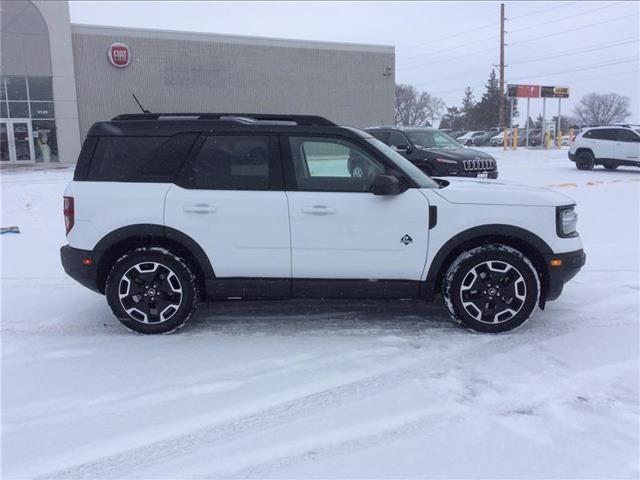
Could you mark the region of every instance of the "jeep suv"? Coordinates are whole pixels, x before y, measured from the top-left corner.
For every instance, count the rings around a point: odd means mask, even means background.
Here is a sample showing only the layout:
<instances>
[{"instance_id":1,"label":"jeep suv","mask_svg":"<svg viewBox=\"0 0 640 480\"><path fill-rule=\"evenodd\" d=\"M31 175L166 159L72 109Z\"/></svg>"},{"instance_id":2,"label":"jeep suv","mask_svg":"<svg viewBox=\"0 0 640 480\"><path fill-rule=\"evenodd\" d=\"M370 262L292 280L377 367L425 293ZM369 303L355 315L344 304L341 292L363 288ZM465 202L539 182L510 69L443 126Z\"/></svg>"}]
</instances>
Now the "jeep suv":
<instances>
[{"instance_id":1,"label":"jeep suv","mask_svg":"<svg viewBox=\"0 0 640 480\"><path fill-rule=\"evenodd\" d=\"M577 168L581 170L590 170L596 165L602 165L607 169L615 169L619 166L633 166L640 167L640 127L627 125L615 126L593 127L582 129L571 144L568 155L570 160L574 162Z\"/></svg>"},{"instance_id":2,"label":"jeep suv","mask_svg":"<svg viewBox=\"0 0 640 480\"><path fill-rule=\"evenodd\" d=\"M497 163L493 157L483 152L462 146L459 142L440 130L430 128L398 127L377 127L365 129L368 133L397 151L429 176L447 176L489 178L494 179L498 177Z\"/></svg>"},{"instance_id":3,"label":"jeep suv","mask_svg":"<svg viewBox=\"0 0 640 480\"><path fill-rule=\"evenodd\" d=\"M64 271L83 285L104 295L115 316L129 329L144 333L166 333L183 326L203 300L299 298L412 298L430 300L439 292L452 318L477 332L502 332L522 325L537 307L560 296L564 283L575 275L586 260L576 228L575 204L570 198L550 190L465 179L433 180L394 150L365 132L337 126L322 117L248 114L132 114L93 124L84 142L72 180L64 192L64 214L68 244L60 249ZM357 157L362 171L355 176L348 167Z\"/></svg>"}]
</instances>

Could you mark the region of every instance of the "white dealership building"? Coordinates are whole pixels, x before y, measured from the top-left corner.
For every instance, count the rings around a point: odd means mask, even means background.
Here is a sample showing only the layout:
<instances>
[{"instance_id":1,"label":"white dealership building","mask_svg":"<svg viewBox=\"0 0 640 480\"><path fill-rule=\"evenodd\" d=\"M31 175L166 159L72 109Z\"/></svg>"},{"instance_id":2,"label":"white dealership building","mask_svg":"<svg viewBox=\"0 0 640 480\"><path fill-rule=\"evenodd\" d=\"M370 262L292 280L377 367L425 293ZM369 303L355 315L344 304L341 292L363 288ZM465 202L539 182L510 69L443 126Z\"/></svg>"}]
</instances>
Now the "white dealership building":
<instances>
[{"instance_id":1,"label":"white dealership building","mask_svg":"<svg viewBox=\"0 0 640 480\"><path fill-rule=\"evenodd\" d=\"M41 162L75 162L84 136L93 122L109 119L120 113L134 113L140 110L131 95L135 93L146 109L156 112L228 112L313 114L325 116L337 123L360 127L393 123L395 54L393 46L384 46L291 40L142 29L130 29L71 24L68 1L36 0L6 1L0 2L1 31L0 84L0 159L2 165Z\"/></svg>"}]
</instances>

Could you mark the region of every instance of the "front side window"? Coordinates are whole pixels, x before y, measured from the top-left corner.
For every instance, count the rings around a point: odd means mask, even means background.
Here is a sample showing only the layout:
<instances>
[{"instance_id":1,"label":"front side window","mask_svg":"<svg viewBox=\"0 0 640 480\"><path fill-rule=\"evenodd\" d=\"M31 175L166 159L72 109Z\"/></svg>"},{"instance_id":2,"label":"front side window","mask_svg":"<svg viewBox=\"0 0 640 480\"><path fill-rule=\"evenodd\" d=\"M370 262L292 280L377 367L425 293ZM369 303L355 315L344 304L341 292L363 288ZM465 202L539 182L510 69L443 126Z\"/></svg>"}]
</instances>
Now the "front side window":
<instances>
[{"instance_id":1,"label":"front side window","mask_svg":"<svg viewBox=\"0 0 640 480\"><path fill-rule=\"evenodd\" d=\"M275 137L246 135L213 135L207 137L196 157L187 168L178 183L186 188L216 190L275 190L282 189L282 177L279 157L277 153L277 141Z\"/></svg>"},{"instance_id":2,"label":"front side window","mask_svg":"<svg viewBox=\"0 0 640 480\"><path fill-rule=\"evenodd\" d=\"M393 147L404 146L408 146L409 142L405 136L401 133L396 131L392 131L389 135L389 139L388 144L389 145Z\"/></svg>"},{"instance_id":3,"label":"front side window","mask_svg":"<svg viewBox=\"0 0 640 480\"><path fill-rule=\"evenodd\" d=\"M639 135L634 133L633 131L625 129L619 129L618 132L618 138L617 136L618 141L627 142L640 142L640 137Z\"/></svg>"},{"instance_id":4,"label":"front side window","mask_svg":"<svg viewBox=\"0 0 640 480\"><path fill-rule=\"evenodd\" d=\"M374 178L386 171L384 165L358 146L346 140L336 138L312 137L299 137L291 136L289 140L291 156L293 163L297 190L308 191L368 192L369 192Z\"/></svg>"},{"instance_id":5,"label":"front side window","mask_svg":"<svg viewBox=\"0 0 640 480\"><path fill-rule=\"evenodd\" d=\"M459 149L460 145L456 140L441 131L433 130L424 130L420 131L411 131L406 133L413 144L427 149L436 148Z\"/></svg>"}]
</instances>

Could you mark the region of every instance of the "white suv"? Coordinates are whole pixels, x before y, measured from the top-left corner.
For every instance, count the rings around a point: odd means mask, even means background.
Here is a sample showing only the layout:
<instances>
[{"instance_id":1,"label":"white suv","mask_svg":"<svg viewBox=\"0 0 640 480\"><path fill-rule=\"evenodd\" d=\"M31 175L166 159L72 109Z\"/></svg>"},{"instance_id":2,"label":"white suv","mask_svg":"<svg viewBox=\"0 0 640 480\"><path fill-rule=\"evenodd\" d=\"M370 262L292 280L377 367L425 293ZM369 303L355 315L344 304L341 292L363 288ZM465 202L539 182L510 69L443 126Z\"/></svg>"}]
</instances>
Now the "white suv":
<instances>
[{"instance_id":1,"label":"white suv","mask_svg":"<svg viewBox=\"0 0 640 480\"><path fill-rule=\"evenodd\" d=\"M474 331L503 332L522 325L537 307L560 296L563 286L584 265L585 257L576 228L575 204L570 198L553 191L489 181L432 179L392 149L365 132L335 125L322 117L243 114L144 114L119 116L108 122L97 122L90 130L80 153L74 177L64 193L64 213L68 243L60 251L65 272L85 286L106 295L110 308L126 327L142 333L165 333L181 327L193 314L200 300L284 298L414 298L430 300L440 292L452 317ZM348 164L356 158L364 168L360 175L351 175Z\"/></svg>"},{"instance_id":2,"label":"white suv","mask_svg":"<svg viewBox=\"0 0 640 480\"><path fill-rule=\"evenodd\" d=\"M583 170L590 170L596 165L602 165L607 169L614 169L620 166L633 166L640 167L640 127L627 125L609 126L585 128L580 131L570 146L569 153L569 159L575 163L577 168Z\"/></svg>"}]
</instances>

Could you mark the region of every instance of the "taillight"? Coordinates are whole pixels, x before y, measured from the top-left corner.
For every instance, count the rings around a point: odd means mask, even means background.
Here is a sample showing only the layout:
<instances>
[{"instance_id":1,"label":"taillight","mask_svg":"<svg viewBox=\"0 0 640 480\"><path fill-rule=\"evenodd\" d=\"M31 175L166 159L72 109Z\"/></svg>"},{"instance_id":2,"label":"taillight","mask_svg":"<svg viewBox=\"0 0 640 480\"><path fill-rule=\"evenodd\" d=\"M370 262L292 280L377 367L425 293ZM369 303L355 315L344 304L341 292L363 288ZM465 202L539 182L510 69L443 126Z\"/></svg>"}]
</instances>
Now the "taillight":
<instances>
[{"instance_id":1,"label":"taillight","mask_svg":"<svg viewBox=\"0 0 640 480\"><path fill-rule=\"evenodd\" d=\"M64 206L63 210L66 230L67 235L74 226L74 198L72 197L64 196Z\"/></svg>"}]
</instances>

